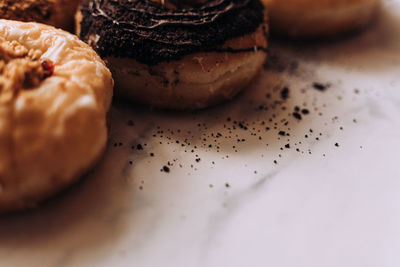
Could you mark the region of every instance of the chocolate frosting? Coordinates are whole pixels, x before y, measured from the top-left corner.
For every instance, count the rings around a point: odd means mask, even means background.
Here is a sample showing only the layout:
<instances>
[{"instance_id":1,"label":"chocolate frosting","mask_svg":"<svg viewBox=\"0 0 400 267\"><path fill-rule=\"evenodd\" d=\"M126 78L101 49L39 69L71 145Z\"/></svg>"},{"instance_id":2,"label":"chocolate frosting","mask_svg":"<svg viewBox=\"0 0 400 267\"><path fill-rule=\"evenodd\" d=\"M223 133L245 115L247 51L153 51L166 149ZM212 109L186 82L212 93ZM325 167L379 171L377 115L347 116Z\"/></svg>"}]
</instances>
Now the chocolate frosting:
<instances>
[{"instance_id":1,"label":"chocolate frosting","mask_svg":"<svg viewBox=\"0 0 400 267\"><path fill-rule=\"evenodd\" d=\"M196 8L184 8L170 9L158 3L147 0L88 0L81 8L82 16L80 38L91 45L103 58L109 56L133 58L142 63L152 65L165 61L178 60L188 54L204 51L214 51L229 39L254 32L264 21L264 8L259 0L209 0L204 4Z\"/></svg>"}]
</instances>

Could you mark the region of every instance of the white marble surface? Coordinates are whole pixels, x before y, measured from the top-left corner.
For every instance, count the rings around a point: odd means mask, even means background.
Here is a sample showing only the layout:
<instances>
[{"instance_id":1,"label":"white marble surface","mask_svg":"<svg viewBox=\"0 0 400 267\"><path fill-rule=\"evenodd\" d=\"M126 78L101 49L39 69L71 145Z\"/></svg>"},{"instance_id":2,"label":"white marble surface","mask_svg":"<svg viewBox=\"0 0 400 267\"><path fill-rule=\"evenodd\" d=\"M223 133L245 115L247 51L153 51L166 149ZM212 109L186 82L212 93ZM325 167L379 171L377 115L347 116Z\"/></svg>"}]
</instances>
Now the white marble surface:
<instances>
[{"instance_id":1,"label":"white marble surface","mask_svg":"<svg viewBox=\"0 0 400 267\"><path fill-rule=\"evenodd\" d=\"M118 104L112 111L113 127L108 151L100 165L80 183L37 210L0 218L0 266L14 267L137 266L337 266L400 267L400 107L400 1L387 1L381 15L372 27L360 35L337 41L310 45L273 42L271 50L273 60L251 88L228 104L196 113L178 113L154 111ZM305 106L312 112L299 122L290 115L296 105ZM230 134L226 127L232 127L234 120L248 123L248 131L238 128ZM330 83L330 87L323 93L312 88L312 82ZM290 97L281 104L279 93L283 86L290 87ZM159 171L169 160L172 165L169 173ZM130 149L139 143L145 145L143 150ZM210 134L223 134L215 143ZM280 130L290 133L289 137L278 136ZM269 110L256 110L260 105L268 106ZM158 125L164 134L156 134ZM281 119L289 119L286 127ZM271 100L264 96L271 91ZM289 143L291 148L280 148ZM190 145L180 146L186 140ZM280 101L272 108L274 100ZM127 124L131 119L135 126ZM196 153L201 160L196 162ZM237 143L238 138L246 141Z\"/></svg>"}]
</instances>

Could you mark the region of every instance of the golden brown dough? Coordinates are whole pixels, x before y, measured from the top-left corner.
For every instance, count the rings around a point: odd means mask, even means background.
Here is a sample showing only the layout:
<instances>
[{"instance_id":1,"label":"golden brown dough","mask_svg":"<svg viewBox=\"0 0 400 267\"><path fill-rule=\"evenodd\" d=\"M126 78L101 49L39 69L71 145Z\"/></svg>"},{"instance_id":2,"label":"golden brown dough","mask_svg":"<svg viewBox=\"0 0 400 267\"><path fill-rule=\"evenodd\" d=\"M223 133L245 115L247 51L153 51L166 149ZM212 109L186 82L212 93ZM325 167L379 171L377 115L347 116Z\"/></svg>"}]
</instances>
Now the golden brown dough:
<instances>
[{"instance_id":1,"label":"golden brown dough","mask_svg":"<svg viewBox=\"0 0 400 267\"><path fill-rule=\"evenodd\" d=\"M102 155L106 145L107 137L106 114L110 107L113 83L110 73L96 53L88 46L69 33L42 24L0 20L0 212L4 212L32 207L40 201L74 182L94 165Z\"/></svg>"},{"instance_id":2,"label":"golden brown dough","mask_svg":"<svg viewBox=\"0 0 400 267\"><path fill-rule=\"evenodd\" d=\"M366 25L376 13L382 0L263 0L269 12L271 29L274 34L292 37L319 37L332 36L349 32L360 28Z\"/></svg>"}]
</instances>

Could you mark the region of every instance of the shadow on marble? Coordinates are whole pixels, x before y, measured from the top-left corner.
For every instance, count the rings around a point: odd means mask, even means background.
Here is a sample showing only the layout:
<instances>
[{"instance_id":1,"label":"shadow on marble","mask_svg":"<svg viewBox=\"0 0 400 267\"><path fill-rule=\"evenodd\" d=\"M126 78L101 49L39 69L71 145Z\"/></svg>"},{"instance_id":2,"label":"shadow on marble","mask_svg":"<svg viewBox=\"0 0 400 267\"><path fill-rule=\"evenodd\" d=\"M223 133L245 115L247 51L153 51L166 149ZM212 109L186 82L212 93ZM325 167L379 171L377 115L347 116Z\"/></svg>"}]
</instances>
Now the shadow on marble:
<instances>
[{"instance_id":1,"label":"shadow on marble","mask_svg":"<svg viewBox=\"0 0 400 267\"><path fill-rule=\"evenodd\" d=\"M111 245L124 234L125 224L124 217L119 215L132 204L127 203L132 194L131 187L125 186L126 182L121 175L126 164L123 153L108 148L105 156L95 169L79 182L55 197L47 201L35 210L7 215L0 218L0 247L3 253L8 253L1 257L6 257L10 260L14 258L14 262L20 262L24 259L12 252L16 249L30 252L25 255L29 259L35 251L40 251L39 255L48 255L41 260L44 266L61 266L60 261L67 261L70 254L79 254L83 256L88 256L105 247Z\"/></svg>"}]
</instances>

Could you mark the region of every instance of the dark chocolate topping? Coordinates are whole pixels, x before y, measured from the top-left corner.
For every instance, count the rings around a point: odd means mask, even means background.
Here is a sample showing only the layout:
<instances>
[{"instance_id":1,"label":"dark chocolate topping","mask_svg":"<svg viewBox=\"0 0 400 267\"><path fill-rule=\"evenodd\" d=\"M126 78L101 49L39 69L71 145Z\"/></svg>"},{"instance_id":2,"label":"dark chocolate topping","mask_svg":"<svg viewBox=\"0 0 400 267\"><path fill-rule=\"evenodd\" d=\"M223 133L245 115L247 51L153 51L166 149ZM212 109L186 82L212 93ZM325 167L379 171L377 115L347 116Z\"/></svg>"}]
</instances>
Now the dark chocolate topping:
<instances>
[{"instance_id":1,"label":"dark chocolate topping","mask_svg":"<svg viewBox=\"0 0 400 267\"><path fill-rule=\"evenodd\" d=\"M188 54L198 52L215 50L229 39L253 32L264 22L264 9L259 0L212 0L197 8L185 9L169 9L161 4L146 0L88 0L83 6L81 10L83 17L81 24L80 38L91 45L103 58L109 56L134 58L139 62L152 65L165 61L177 60Z\"/></svg>"}]
</instances>

